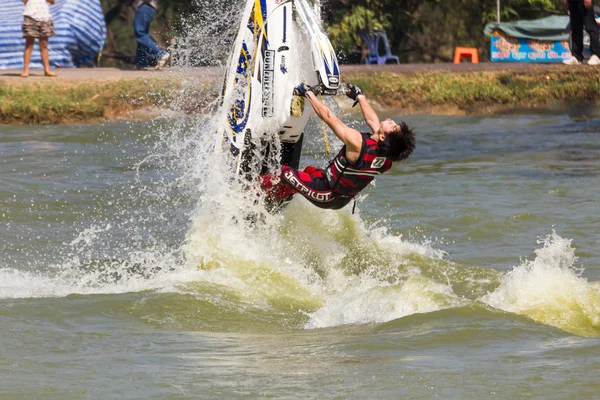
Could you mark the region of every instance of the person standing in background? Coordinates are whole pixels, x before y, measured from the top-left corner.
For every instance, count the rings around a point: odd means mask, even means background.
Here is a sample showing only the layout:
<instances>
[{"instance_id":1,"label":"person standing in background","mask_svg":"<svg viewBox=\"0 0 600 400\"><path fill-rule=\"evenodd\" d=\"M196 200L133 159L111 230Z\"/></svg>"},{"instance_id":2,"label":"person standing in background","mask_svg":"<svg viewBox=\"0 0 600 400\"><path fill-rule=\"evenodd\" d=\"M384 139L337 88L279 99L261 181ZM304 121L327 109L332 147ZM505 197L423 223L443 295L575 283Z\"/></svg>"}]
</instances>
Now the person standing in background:
<instances>
[{"instance_id":1,"label":"person standing in background","mask_svg":"<svg viewBox=\"0 0 600 400\"><path fill-rule=\"evenodd\" d=\"M132 4L135 10L134 23L134 32L136 40L138 44L136 54L135 65L136 69L145 69L149 64L149 59L155 59L157 70L163 67L171 56L168 52L162 49L154 42L150 36L150 25L155 16L158 0L137 0Z\"/></svg>"},{"instance_id":2,"label":"person standing in background","mask_svg":"<svg viewBox=\"0 0 600 400\"><path fill-rule=\"evenodd\" d=\"M569 13L572 36L571 45L571 57L563 61L564 64L571 65L577 65L582 63L584 58L583 53L584 48L583 41L583 32L584 26L590 37L590 48L592 55L588 62L588 65L600 65L600 39L598 26L595 17L593 0L562 0Z\"/></svg>"},{"instance_id":3,"label":"person standing in background","mask_svg":"<svg viewBox=\"0 0 600 400\"><path fill-rule=\"evenodd\" d=\"M56 0L21 0L25 3L24 12L24 18L22 26L23 37L26 41L24 52L24 72L20 75L26 79L29 75L29 66L33 50L35 39L38 38L43 67L45 76L54 77L57 75L50 70L48 43L48 38L55 35L54 27L49 8L48 3L54 4Z\"/></svg>"}]
</instances>

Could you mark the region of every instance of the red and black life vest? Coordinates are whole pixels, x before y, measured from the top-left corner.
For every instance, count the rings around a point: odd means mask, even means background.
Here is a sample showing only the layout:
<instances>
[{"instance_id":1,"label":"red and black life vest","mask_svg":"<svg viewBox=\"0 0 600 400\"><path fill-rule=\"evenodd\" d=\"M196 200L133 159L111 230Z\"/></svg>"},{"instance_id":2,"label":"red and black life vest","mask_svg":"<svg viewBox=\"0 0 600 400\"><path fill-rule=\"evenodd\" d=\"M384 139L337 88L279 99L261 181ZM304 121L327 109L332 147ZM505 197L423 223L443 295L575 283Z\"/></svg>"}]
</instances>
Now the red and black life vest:
<instances>
[{"instance_id":1,"label":"red and black life vest","mask_svg":"<svg viewBox=\"0 0 600 400\"><path fill-rule=\"evenodd\" d=\"M332 191L337 194L344 196L353 197L366 187L375 177L391 169L392 161L384 157L377 156L377 142L370 137L371 135L367 133L361 133L363 140L360 156L356 163L352 164L346 158L346 146L344 145L338 154L326 169L324 174L328 181Z\"/></svg>"}]
</instances>

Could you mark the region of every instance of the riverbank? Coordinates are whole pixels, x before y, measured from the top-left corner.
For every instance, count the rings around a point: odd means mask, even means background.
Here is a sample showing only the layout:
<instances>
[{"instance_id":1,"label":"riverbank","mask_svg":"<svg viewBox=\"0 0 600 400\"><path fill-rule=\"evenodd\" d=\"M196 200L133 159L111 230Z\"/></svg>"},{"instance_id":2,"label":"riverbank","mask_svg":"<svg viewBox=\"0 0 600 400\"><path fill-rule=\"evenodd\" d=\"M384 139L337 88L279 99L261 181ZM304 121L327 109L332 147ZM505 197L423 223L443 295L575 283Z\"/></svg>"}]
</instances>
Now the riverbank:
<instances>
[{"instance_id":1,"label":"riverbank","mask_svg":"<svg viewBox=\"0 0 600 400\"><path fill-rule=\"evenodd\" d=\"M360 85L371 99L383 108L401 109L408 113L418 113L456 115L475 115L501 113L517 108L549 108L566 107L579 104L600 105L600 69L587 66L482 63L478 64L452 64L363 66L342 66L342 80ZM222 70L214 67L185 69L174 68L161 71L127 71L104 68L100 69L58 70L59 78L35 76L26 79L19 77L19 71L3 71L0 75L0 124L38 124L79 123L118 119L142 119L170 112L180 113L211 112L221 89Z\"/></svg>"}]
</instances>

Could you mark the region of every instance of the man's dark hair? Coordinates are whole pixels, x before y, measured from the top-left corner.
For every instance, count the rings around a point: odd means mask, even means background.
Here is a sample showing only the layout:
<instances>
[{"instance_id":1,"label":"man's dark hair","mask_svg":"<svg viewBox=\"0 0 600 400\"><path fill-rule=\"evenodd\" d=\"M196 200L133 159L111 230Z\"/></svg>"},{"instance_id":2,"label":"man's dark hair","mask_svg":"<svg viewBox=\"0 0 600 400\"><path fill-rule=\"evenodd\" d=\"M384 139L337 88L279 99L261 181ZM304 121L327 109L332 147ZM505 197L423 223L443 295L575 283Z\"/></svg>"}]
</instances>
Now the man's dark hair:
<instances>
[{"instance_id":1,"label":"man's dark hair","mask_svg":"<svg viewBox=\"0 0 600 400\"><path fill-rule=\"evenodd\" d=\"M404 121L401 121L396 129L387 135L385 141L378 143L378 154L386 157L393 161L402 161L408 158L413 151L416 143L414 134L413 132Z\"/></svg>"}]
</instances>

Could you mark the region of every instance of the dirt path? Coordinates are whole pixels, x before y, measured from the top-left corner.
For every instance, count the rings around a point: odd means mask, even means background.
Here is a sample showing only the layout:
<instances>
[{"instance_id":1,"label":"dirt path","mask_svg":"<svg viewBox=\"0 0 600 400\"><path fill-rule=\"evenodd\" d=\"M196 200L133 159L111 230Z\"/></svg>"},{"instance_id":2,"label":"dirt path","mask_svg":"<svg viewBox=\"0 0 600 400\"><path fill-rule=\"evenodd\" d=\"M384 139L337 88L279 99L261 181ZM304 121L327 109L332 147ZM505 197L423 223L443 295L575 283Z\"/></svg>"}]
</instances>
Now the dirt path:
<instances>
[{"instance_id":1,"label":"dirt path","mask_svg":"<svg viewBox=\"0 0 600 400\"><path fill-rule=\"evenodd\" d=\"M29 79L20 77L21 71L16 69L0 70L0 83L11 84L29 84L39 82L50 82L63 83L89 80L96 81L105 81L144 78L151 79L158 77L182 77L213 78L221 76L221 70L216 67L203 67L199 68L166 68L159 71L152 69L145 71L129 70L125 70L114 68L72 68L58 69L54 70L57 74L56 78L45 77L42 70L31 70Z\"/></svg>"},{"instance_id":2,"label":"dirt path","mask_svg":"<svg viewBox=\"0 0 600 400\"><path fill-rule=\"evenodd\" d=\"M20 78L21 70L0 70L0 83L9 84L29 84L39 82L55 81L59 83L72 81L93 80L114 80L144 78L150 79L158 77L194 77L200 79L219 78L222 74L224 69L217 67L203 67L185 68L175 67L173 68L166 68L160 71L152 70L143 71L129 70L124 70L113 68L104 68L56 69L57 77L53 78L44 77L42 70L32 70L30 78ZM404 74L410 74L435 71L441 71L461 73L493 71L525 71L537 69L549 70L567 67L558 64L510 63L483 63L475 64L465 63L457 64L446 63L440 64L354 65L341 65L342 76L345 74L390 72Z\"/></svg>"}]
</instances>

